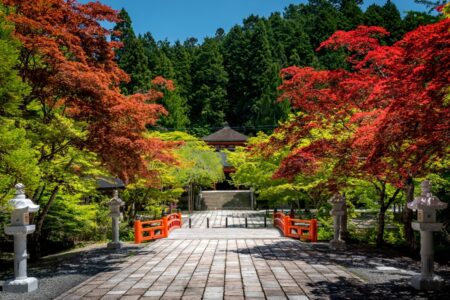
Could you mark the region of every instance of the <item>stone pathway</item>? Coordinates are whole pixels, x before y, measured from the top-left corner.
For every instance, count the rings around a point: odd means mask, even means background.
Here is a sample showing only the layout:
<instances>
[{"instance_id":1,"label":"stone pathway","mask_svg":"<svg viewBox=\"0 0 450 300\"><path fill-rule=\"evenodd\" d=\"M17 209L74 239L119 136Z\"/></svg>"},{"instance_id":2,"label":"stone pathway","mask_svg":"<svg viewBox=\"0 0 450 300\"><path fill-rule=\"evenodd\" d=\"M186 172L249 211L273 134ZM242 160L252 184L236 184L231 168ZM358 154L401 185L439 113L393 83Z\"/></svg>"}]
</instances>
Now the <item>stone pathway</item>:
<instances>
[{"instance_id":1,"label":"stone pathway","mask_svg":"<svg viewBox=\"0 0 450 300\"><path fill-rule=\"evenodd\" d=\"M331 252L326 243L304 243L297 240L282 237L277 229L264 227L264 212L244 211L209 211L191 214L192 228L188 228L187 215L183 215L184 223L183 228L172 231L169 238L155 241L142 248L127 259L112 265L107 269L61 295L56 299L203 299L333 299L447 299L450 295L448 290L438 293L416 292L408 283L411 275L419 270L419 263L405 258L393 260L357 251ZM438 273L445 278L450 278L445 269L439 269ZM228 224L236 226L225 229L225 217L229 218ZM210 218L210 228L206 228L206 218ZM248 228L244 228L246 216L248 220Z\"/></svg>"},{"instance_id":2,"label":"stone pathway","mask_svg":"<svg viewBox=\"0 0 450 300\"><path fill-rule=\"evenodd\" d=\"M236 239L237 237L240 239L272 239L281 238L282 236L279 230L274 228L261 229L247 228L212 228L208 229L200 228L181 228L183 229L178 229L171 232L168 239Z\"/></svg>"},{"instance_id":3,"label":"stone pathway","mask_svg":"<svg viewBox=\"0 0 450 300\"><path fill-rule=\"evenodd\" d=\"M266 211L242 210L215 210L211 211L199 211L195 212L191 215L187 214L183 214L183 228L189 228L189 216L191 219L191 228L207 228L207 219L209 219L209 228L245 228L245 220L247 217L247 228L264 228L265 224L264 219L266 215ZM266 218L266 227L271 228L272 226L270 218Z\"/></svg>"},{"instance_id":4,"label":"stone pathway","mask_svg":"<svg viewBox=\"0 0 450 300\"><path fill-rule=\"evenodd\" d=\"M291 239L279 238L275 239L212 239L158 240L117 266L113 270L99 274L62 295L57 299L245 299L296 299L322 298L316 296L317 285L332 284L341 281L351 282L357 284L361 282L357 277L330 261L319 252L315 251L308 245Z\"/></svg>"}]
</instances>

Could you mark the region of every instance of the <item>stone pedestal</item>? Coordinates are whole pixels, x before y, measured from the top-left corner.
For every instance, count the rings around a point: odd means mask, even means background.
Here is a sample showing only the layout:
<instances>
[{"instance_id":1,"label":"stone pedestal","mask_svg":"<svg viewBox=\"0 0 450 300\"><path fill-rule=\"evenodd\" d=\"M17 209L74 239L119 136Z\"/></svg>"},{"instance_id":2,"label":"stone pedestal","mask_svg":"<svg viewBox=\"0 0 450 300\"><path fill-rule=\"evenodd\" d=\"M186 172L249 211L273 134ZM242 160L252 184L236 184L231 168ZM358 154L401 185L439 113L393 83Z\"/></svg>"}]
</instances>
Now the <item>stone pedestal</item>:
<instances>
[{"instance_id":1,"label":"stone pedestal","mask_svg":"<svg viewBox=\"0 0 450 300\"><path fill-rule=\"evenodd\" d=\"M3 286L3 291L13 293L21 293L32 292L38 288L38 279L31 277L27 277L27 260L28 256L27 251L27 235L33 233L35 230L35 225L29 225L29 212L35 212L39 209L39 205L34 205L33 202L25 197L24 185L20 184L16 184L16 197L9 202L14 209L11 216L11 225L6 227L5 228L5 233L14 236L14 272L15 278L12 280L7 280Z\"/></svg>"},{"instance_id":2,"label":"stone pedestal","mask_svg":"<svg viewBox=\"0 0 450 300\"><path fill-rule=\"evenodd\" d=\"M421 274L412 277L411 281L411 285L415 288L419 290L439 290L443 288L445 284L444 280L440 276L433 274L434 270L434 260L433 237L433 232L441 230L443 223L425 223L413 222L411 227L415 230L420 231L421 241L420 239L421 249L420 253L421 255Z\"/></svg>"},{"instance_id":3,"label":"stone pedestal","mask_svg":"<svg viewBox=\"0 0 450 300\"><path fill-rule=\"evenodd\" d=\"M115 190L114 195L110 202L108 204L110 207L111 212L109 215L111 216L112 220L112 241L107 244L107 248L113 250L120 249L123 245L121 241L120 242L119 227L121 215L120 208L124 203L118 196L118 192L119 191Z\"/></svg>"}]
</instances>

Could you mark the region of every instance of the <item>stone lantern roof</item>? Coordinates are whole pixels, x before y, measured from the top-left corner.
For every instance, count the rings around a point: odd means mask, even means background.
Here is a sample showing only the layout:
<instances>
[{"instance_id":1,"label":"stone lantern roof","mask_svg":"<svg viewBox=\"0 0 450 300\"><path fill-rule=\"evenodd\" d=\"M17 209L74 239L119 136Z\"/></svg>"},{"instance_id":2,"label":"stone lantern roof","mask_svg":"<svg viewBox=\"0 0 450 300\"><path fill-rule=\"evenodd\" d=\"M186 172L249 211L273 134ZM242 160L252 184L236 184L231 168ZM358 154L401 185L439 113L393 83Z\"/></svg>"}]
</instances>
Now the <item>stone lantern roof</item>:
<instances>
[{"instance_id":1,"label":"stone lantern roof","mask_svg":"<svg viewBox=\"0 0 450 300\"><path fill-rule=\"evenodd\" d=\"M15 185L16 193L15 192L15 197L9 201L9 204L16 210L28 209L29 212L34 212L38 211L39 207L39 205L35 205L32 201L31 199L26 198L25 193L25 186L21 183L19 183Z\"/></svg>"},{"instance_id":2,"label":"stone lantern roof","mask_svg":"<svg viewBox=\"0 0 450 300\"><path fill-rule=\"evenodd\" d=\"M440 209L444 209L447 207L447 203L441 202L437 197L432 194L431 189L431 182L428 180L426 180L421 183L421 187L422 193L420 196L415 198L412 202L408 203L408 208L413 209L411 210L426 209L433 209L437 210Z\"/></svg>"}]
</instances>

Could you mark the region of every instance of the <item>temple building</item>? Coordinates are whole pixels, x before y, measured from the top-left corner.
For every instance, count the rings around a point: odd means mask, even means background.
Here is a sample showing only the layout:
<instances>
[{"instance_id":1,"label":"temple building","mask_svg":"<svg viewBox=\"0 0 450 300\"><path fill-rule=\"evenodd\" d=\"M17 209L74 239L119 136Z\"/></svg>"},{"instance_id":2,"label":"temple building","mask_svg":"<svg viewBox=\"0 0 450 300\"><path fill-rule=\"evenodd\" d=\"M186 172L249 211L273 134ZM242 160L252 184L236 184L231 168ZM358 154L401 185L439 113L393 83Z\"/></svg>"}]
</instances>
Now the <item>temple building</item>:
<instances>
[{"instance_id":1,"label":"temple building","mask_svg":"<svg viewBox=\"0 0 450 300\"><path fill-rule=\"evenodd\" d=\"M220 151L225 149L229 151L234 151L236 146L244 146L249 137L236 131L229 127L227 123L223 128L209 135L202 138L208 145L215 147L216 151L220 154L225 175L225 181L216 185L216 189L236 189L227 182L231 179L229 174L235 172L235 169L228 163L225 152Z\"/></svg>"}]
</instances>

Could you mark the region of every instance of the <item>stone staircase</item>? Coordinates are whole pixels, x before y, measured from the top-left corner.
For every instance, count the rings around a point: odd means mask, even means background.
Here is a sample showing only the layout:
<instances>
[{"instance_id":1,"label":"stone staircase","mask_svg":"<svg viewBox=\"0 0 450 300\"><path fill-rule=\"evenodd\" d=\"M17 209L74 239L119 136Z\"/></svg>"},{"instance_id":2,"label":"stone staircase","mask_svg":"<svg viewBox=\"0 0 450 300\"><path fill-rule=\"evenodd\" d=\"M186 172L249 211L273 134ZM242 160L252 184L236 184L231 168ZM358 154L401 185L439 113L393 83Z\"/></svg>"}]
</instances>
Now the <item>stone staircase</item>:
<instances>
[{"instance_id":1,"label":"stone staircase","mask_svg":"<svg viewBox=\"0 0 450 300\"><path fill-rule=\"evenodd\" d=\"M251 190L228 190L224 191L202 191L199 203L197 205L196 210L218 210L222 209L241 210L249 210L253 209L253 196Z\"/></svg>"}]
</instances>

